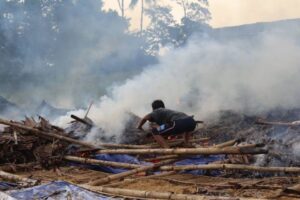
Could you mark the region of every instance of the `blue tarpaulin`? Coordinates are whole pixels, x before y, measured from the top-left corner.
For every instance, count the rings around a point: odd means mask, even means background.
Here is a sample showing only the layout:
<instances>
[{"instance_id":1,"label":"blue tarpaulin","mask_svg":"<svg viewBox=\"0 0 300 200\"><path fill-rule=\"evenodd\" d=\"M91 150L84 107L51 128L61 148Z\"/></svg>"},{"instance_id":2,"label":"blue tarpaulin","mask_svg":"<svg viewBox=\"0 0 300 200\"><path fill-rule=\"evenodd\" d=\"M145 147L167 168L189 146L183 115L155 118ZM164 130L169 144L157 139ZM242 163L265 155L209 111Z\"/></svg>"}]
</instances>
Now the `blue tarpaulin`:
<instances>
[{"instance_id":1,"label":"blue tarpaulin","mask_svg":"<svg viewBox=\"0 0 300 200\"><path fill-rule=\"evenodd\" d=\"M183 160L179 161L173 164L176 165L204 165L217 161L225 159L223 155L208 155L210 156L196 155L198 156L193 156ZM186 170L183 172L197 175L201 175L206 174L207 171L205 170ZM219 175L219 171L217 170L212 170L214 171L210 171L210 175Z\"/></svg>"},{"instance_id":2,"label":"blue tarpaulin","mask_svg":"<svg viewBox=\"0 0 300 200\"><path fill-rule=\"evenodd\" d=\"M55 181L50 183L33 187L24 189L8 191L6 192L5 193L12 197L16 199L37 199L58 200L64 200L62 199L69 200L83 200L81 199L90 200L95 200L93 199L102 200L113 199L113 198L98 194L79 187L63 181Z\"/></svg>"},{"instance_id":3,"label":"blue tarpaulin","mask_svg":"<svg viewBox=\"0 0 300 200\"><path fill-rule=\"evenodd\" d=\"M65 199L80 200L84 199L88 200L97 199L101 200L112 199L111 197L107 197L87 190L63 181L55 181L50 183L29 188L18 190L11 190L6 192L6 194L13 198L18 199L45 199L49 200L60 199ZM196 156L191 156L180 161L174 163L174 165L203 165L220 160L224 159L224 155L214 155L206 156L198 155ZM137 158L129 155L105 154L99 154L94 156L94 159L126 163L135 164L145 165L149 165L153 163L139 161ZM96 170L99 170L111 173L118 173L123 172L129 169L122 169L103 166L89 165L83 165ZM197 175L201 175L206 173L206 170L194 170L190 171L184 171L184 173L189 173ZM9 183L3 182L0 186L8 189L14 186ZM211 175L218 175L218 171L216 170L210 172Z\"/></svg>"},{"instance_id":4,"label":"blue tarpaulin","mask_svg":"<svg viewBox=\"0 0 300 200\"><path fill-rule=\"evenodd\" d=\"M98 159L101 160L118 162L134 164L147 165L149 165L153 163L139 161L136 157L128 155L120 154L98 154L94 156L94 159ZM198 155L194 156L191 156L175 163L173 164L176 165L200 165L209 164L209 163L224 159L224 155L211 155L209 156ZM124 169L109 167L110 166L89 165L85 165L92 169L97 170L98 170L110 173L120 173L128 170L129 169ZM190 171L186 171L184 172L189 173L197 175L202 175L207 171L203 170L194 170ZM218 175L218 170L213 170L215 171L212 171L211 175Z\"/></svg>"},{"instance_id":5,"label":"blue tarpaulin","mask_svg":"<svg viewBox=\"0 0 300 200\"><path fill-rule=\"evenodd\" d=\"M13 183L1 181L0 184L0 189L1 191L6 190L12 189L18 186L16 183Z\"/></svg>"}]
</instances>

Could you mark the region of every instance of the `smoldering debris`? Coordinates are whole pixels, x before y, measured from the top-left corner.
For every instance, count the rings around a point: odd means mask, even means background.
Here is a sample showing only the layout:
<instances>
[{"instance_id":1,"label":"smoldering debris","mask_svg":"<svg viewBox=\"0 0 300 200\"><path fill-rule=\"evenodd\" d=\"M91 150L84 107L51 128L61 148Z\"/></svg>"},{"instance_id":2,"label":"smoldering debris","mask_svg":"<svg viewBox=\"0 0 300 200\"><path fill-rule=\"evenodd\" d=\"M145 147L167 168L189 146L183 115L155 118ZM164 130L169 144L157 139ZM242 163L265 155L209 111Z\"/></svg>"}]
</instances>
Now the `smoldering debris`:
<instances>
[{"instance_id":1,"label":"smoldering debris","mask_svg":"<svg viewBox=\"0 0 300 200\"><path fill-rule=\"evenodd\" d=\"M297 133L298 126L288 126L283 128L282 125L266 125L257 124L258 116L247 116L228 111L221 113L218 123L207 125L193 132L189 148L185 147L182 136L168 138L167 141L172 148L168 149L161 149L158 145L147 139L147 132L140 133L135 127L140 118L132 113L127 113L129 117L126 126L119 139L108 137L103 128L95 126L91 118L72 115L69 126L65 129L55 126L43 117L36 119L27 117L22 121L9 121L0 119L0 123L7 125L0 135L1 146L0 151L0 169L6 171L17 173L24 171L28 171L33 174L40 169L55 169L58 178L61 168L74 169L90 168L101 171L109 169L111 173L117 171L119 173L93 179L83 185L86 187L97 187L104 184L116 184L110 182L125 179L116 183L126 183L138 180L137 173L145 173L144 178L160 175L150 175L157 171L162 171L161 175L168 174L174 174L178 176L184 176L183 172L199 173L203 175L228 177L232 180L238 181L242 177L252 178L257 176L262 177L278 175L283 175L292 180L293 174L300 173L299 163L291 162L287 165L283 165L289 159L295 158L290 154L286 154L287 158L275 154L286 152L285 143L294 141L288 137L280 142L272 142L269 138ZM14 180L20 188L39 184L38 179L26 178L5 172L0 171L0 178ZM86 136L89 132L98 130L98 142L90 143L84 142ZM282 121L286 119L284 113L289 112L288 116L296 116L288 119L296 119L297 112L286 111L277 119ZM260 115L259 118L264 118L264 122L270 122L270 118ZM275 134L274 131L278 132L277 126L281 127L284 132ZM72 174L72 176L80 178L81 174ZM263 187L273 187L268 184ZM259 162L259 158L264 158ZM53 173L45 171L44 173ZM267 140L264 136L268 136ZM193 163L196 161L201 163ZM130 175L131 179L127 179Z\"/></svg>"},{"instance_id":2,"label":"smoldering debris","mask_svg":"<svg viewBox=\"0 0 300 200\"><path fill-rule=\"evenodd\" d=\"M213 123L208 125L206 129L200 134L203 136L207 136L211 137L211 140L217 143L226 140L240 138L245 138L247 143L262 143L266 145L269 150L269 154L257 156L256 161L256 165L263 166L300 166L300 160L297 151L300 141L299 133L300 129L299 123L295 123L300 119L300 109L277 109L272 111L263 113L259 115L246 115L231 111L226 111L220 112L219 120Z\"/></svg>"}]
</instances>

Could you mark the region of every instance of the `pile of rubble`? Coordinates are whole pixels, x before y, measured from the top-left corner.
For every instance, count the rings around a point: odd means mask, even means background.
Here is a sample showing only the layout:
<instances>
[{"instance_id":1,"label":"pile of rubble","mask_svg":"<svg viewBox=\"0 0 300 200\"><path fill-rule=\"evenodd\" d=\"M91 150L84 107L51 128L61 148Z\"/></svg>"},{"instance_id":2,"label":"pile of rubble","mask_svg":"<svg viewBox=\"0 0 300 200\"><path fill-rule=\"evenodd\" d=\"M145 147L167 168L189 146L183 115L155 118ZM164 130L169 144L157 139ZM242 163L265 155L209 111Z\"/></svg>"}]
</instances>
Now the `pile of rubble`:
<instances>
[{"instance_id":1,"label":"pile of rubble","mask_svg":"<svg viewBox=\"0 0 300 200\"><path fill-rule=\"evenodd\" d=\"M205 137L209 136L213 142L218 143L227 140L242 138L248 143L264 144L269 151L269 154L261 155L256 157L256 165L265 166L300 166L300 158L298 150L300 146L300 137L299 133L300 129L300 124L298 120L300 119L300 109L287 110L280 109L263 114L258 117L256 116L249 116L229 111L221 112L219 122L209 125L202 131L198 133L202 136Z\"/></svg>"},{"instance_id":2,"label":"pile of rubble","mask_svg":"<svg viewBox=\"0 0 300 200\"><path fill-rule=\"evenodd\" d=\"M116 196L128 196L138 198L170 198L170 193L129 190L112 187L116 183L131 183L137 174L144 174L145 178L157 177L185 172L191 172L204 175L211 174L234 177L238 174L245 175L245 170L249 174L258 173L262 175L271 174L291 175L300 173L300 169L295 161L280 165L285 162L285 157L281 157L286 151L279 152L275 150L279 146L283 148L287 141L298 141L298 139L285 137L283 141L272 138L278 126L286 135L298 130L298 123L294 122L287 123L271 122L270 118L258 119L254 117L243 116L226 111L218 124L208 126L194 131L190 147L184 147L183 139L179 137L169 139L168 143L172 148L162 150L152 139L142 140L137 138L142 136L146 137L147 133L138 133L134 127L140 118L134 116L126 128L127 135L123 136L125 142L121 144L113 143L88 143L81 140L95 126L92 121L86 117L82 118L72 115L74 120L68 128L64 129L53 125L40 116L38 120L26 117L24 121L9 121L0 119L0 124L6 125L0 136L0 155L0 178L4 180L12 180L28 187L40 182L29 177L25 178L8 172L17 172L24 169L31 170L38 168L59 170L60 167L74 165L80 167L89 167L94 166L109 167L113 169L122 169L115 174L108 174L102 178L92 179L87 183L80 186L91 190ZM172 194L175 199L206 199L202 196L188 194L181 196L176 194ZM102 128L96 128L101 135ZM287 159L295 160L287 154ZM273 160L281 159L279 164Z\"/></svg>"},{"instance_id":3,"label":"pile of rubble","mask_svg":"<svg viewBox=\"0 0 300 200\"><path fill-rule=\"evenodd\" d=\"M22 164L34 162L38 162L41 166L47 169L54 167L59 164L63 156L66 152L68 144L65 142L57 139L50 136L40 135L44 132L49 132L54 133L58 135L64 135L64 130L58 127L51 125L48 121L41 117L39 117L39 121L34 120L36 119L26 117L24 121L18 122L8 122L12 125L5 127L3 131L0 135L0 153L1 157L0 160L0 164L8 164L12 166L16 164Z\"/></svg>"}]
</instances>

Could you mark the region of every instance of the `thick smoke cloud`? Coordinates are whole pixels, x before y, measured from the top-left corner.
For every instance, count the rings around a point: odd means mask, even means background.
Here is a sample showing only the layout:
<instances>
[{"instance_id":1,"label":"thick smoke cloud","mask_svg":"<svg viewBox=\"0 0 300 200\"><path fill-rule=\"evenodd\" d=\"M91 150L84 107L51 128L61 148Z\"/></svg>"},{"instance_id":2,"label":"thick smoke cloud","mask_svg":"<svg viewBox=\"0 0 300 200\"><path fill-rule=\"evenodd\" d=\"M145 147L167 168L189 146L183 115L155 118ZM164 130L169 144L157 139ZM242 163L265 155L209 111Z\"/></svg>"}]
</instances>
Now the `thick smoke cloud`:
<instances>
[{"instance_id":1,"label":"thick smoke cloud","mask_svg":"<svg viewBox=\"0 0 300 200\"><path fill-rule=\"evenodd\" d=\"M33 1L27 0L23 2L16 0L0 2L0 57L2 61L0 65L1 87L1 95L19 104L28 106L37 105L44 99L60 107L82 106L92 99L98 98L105 93L108 85L120 83L133 74L141 71L143 67L156 61L151 57L146 55L141 49L143 39L127 33L129 23L112 11L103 12L101 0L49 1Z\"/></svg>"},{"instance_id":2,"label":"thick smoke cloud","mask_svg":"<svg viewBox=\"0 0 300 200\"><path fill-rule=\"evenodd\" d=\"M89 116L101 127L111 134L117 135L121 133L127 118L126 112L132 112L141 116L151 111L150 104L153 99L163 99L169 108L183 111L200 119L208 120L215 119L218 111L228 109L247 114L258 114L276 108L294 108L300 106L299 78L300 74L300 44L299 40L300 26L293 26L286 30L281 27L266 30L254 36L248 40L238 38L230 40L212 37L200 38L194 37L186 47L171 51L160 59L159 64L146 69L139 75L120 86L113 88L110 94L101 98L98 105L92 109Z\"/></svg>"}]
</instances>

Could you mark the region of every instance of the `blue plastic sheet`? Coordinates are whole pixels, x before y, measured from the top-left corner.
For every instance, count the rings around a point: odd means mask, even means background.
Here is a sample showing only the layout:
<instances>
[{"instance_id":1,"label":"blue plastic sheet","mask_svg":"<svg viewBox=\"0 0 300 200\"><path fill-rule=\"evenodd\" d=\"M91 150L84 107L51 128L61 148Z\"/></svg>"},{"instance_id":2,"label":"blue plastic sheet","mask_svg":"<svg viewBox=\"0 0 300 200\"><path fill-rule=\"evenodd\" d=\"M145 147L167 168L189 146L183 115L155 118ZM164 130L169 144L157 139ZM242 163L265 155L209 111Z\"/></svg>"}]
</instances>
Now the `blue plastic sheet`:
<instances>
[{"instance_id":1,"label":"blue plastic sheet","mask_svg":"<svg viewBox=\"0 0 300 200\"><path fill-rule=\"evenodd\" d=\"M142 162L140 161L135 157L129 155L119 154L98 154L93 157L95 159L109 161L120 162L132 164L146 165L150 165L152 163ZM120 173L126 171L128 171L128 169L115 168L107 166L99 166L93 165L91 168L95 170L98 170L110 173Z\"/></svg>"},{"instance_id":2,"label":"blue plastic sheet","mask_svg":"<svg viewBox=\"0 0 300 200\"><path fill-rule=\"evenodd\" d=\"M216 161L223 160L225 156L221 155L211 155L207 156L199 155L197 156L193 156L183 160L174 163L174 165L205 165ZM183 172L196 175L202 175L207 173L207 170L186 170ZM215 175L215 176L220 174L220 171L216 170L211 170L213 171L209 171L210 175Z\"/></svg>"},{"instance_id":3,"label":"blue plastic sheet","mask_svg":"<svg viewBox=\"0 0 300 200\"><path fill-rule=\"evenodd\" d=\"M137 158L129 155L119 154L98 154L94 156L94 159L98 159L101 160L118 162L134 164L147 165L149 165L153 163L143 162L139 161ZM203 165L220 160L224 159L224 155L214 155L206 156L199 155L195 156L192 156L184 159L173 164L176 165ZM128 169L124 169L109 167L110 166L89 165L85 165L92 169L97 170L98 170L110 173L120 173L126 171L128 171ZM184 172L197 175L201 175L206 174L206 170L190 170ZM215 171L211 171L210 175L217 175L219 174L217 170L213 170Z\"/></svg>"},{"instance_id":4,"label":"blue plastic sheet","mask_svg":"<svg viewBox=\"0 0 300 200\"><path fill-rule=\"evenodd\" d=\"M6 190L12 189L18 186L16 183L4 182L5 181L1 182L0 183L0 189L1 191Z\"/></svg>"},{"instance_id":5,"label":"blue plastic sheet","mask_svg":"<svg viewBox=\"0 0 300 200\"><path fill-rule=\"evenodd\" d=\"M103 200L112 199L111 197L107 197L87 190L63 181L54 181L54 182L29 188L18 190L7 191L6 194L7 194L16 199L37 199L58 200L70 200L68 199L75 200L83 200L81 199L89 200L93 200L95 199L99 200Z\"/></svg>"}]
</instances>

